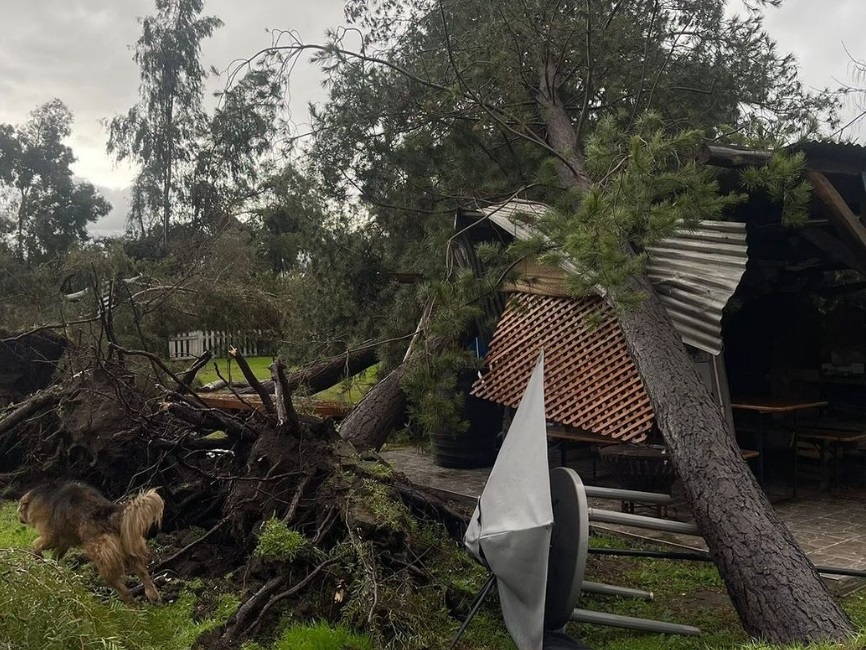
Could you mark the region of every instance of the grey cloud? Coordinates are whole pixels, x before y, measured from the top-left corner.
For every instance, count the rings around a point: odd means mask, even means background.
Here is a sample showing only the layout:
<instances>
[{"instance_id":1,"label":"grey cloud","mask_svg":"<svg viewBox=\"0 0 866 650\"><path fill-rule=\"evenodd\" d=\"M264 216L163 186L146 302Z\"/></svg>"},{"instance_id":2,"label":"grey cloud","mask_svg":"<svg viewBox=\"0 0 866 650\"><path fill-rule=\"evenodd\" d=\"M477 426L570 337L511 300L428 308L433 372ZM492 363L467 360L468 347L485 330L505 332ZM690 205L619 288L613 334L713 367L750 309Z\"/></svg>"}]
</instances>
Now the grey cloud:
<instances>
[{"instance_id":1,"label":"grey cloud","mask_svg":"<svg viewBox=\"0 0 866 650\"><path fill-rule=\"evenodd\" d=\"M129 46L138 38L140 27L135 18L153 12L153 0L4 0L0 34L0 122L22 122L30 110L53 97L61 97L76 115L72 143L80 161L75 171L95 183L109 187L120 187L128 183L132 173L114 168L104 152L106 136L99 120L124 112L137 100L138 76ZM860 34L866 21L866 3L861 0L787 0L779 10L768 10L767 26L783 51L794 51L802 67L803 80L810 86L821 87L852 81L848 58L841 44L845 43L855 56L866 58L866 49ZM223 71L235 58L247 57L271 42L265 28L297 30L306 42L321 41L325 30L343 23L343 0L245 0L209 0L204 12L219 16L226 24L203 44L202 61ZM306 121L306 103L324 99L319 71L305 62L296 67L292 82L292 110L296 123ZM218 89L224 81L212 80L212 89Z\"/></svg>"},{"instance_id":2,"label":"grey cloud","mask_svg":"<svg viewBox=\"0 0 866 650\"><path fill-rule=\"evenodd\" d=\"M27 113L38 105L58 96L66 102L76 117L72 142L79 160L76 171L96 183L115 187L129 182L129 173L114 172L104 152L106 135L99 121L124 112L137 101L138 74L130 48L141 32L137 17L153 12L153 0L7 0L4 4L0 34L0 122L18 123L26 119ZM265 28L296 29L308 41L320 40L326 28L342 23L343 0L321 0L313 4L303 0L252 0L245 2L234 0L213 0L205 4L205 13L219 16L226 23L202 48L203 62L223 70L235 59L248 56L271 42ZM292 85L293 111L303 119L306 102L322 99L320 72L310 66L299 66ZM222 80L212 80L212 90L221 88Z\"/></svg>"},{"instance_id":3,"label":"grey cloud","mask_svg":"<svg viewBox=\"0 0 866 650\"><path fill-rule=\"evenodd\" d=\"M89 225L87 229L89 235L94 238L119 236L123 234L130 203L130 192L127 188L119 190L100 186L95 187L111 205L113 209L104 217Z\"/></svg>"},{"instance_id":4,"label":"grey cloud","mask_svg":"<svg viewBox=\"0 0 866 650\"><path fill-rule=\"evenodd\" d=\"M866 5L860 0L835 0L831 2L817 2L813 0L789 0L780 9L768 11L766 23L770 34L776 38L782 50L794 52L801 67L801 74L807 83L818 87L838 85L834 78L843 83L850 81L848 62L843 43L856 55L866 56L866 51L861 42L862 27L866 18Z\"/></svg>"}]
</instances>

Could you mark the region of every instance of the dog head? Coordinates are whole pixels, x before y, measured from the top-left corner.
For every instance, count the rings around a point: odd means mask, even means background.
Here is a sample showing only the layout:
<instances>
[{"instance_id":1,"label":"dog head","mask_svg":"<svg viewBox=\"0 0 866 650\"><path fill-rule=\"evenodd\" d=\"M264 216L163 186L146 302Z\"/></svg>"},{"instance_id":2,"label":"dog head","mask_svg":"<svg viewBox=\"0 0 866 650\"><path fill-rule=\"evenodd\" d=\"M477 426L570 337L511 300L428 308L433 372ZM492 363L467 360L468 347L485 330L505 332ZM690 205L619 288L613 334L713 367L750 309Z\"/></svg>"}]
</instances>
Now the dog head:
<instances>
[{"instance_id":1,"label":"dog head","mask_svg":"<svg viewBox=\"0 0 866 650\"><path fill-rule=\"evenodd\" d=\"M28 516L30 505L32 498L32 492L27 492L19 501L17 511L18 511L19 521L24 524L29 524Z\"/></svg>"}]
</instances>

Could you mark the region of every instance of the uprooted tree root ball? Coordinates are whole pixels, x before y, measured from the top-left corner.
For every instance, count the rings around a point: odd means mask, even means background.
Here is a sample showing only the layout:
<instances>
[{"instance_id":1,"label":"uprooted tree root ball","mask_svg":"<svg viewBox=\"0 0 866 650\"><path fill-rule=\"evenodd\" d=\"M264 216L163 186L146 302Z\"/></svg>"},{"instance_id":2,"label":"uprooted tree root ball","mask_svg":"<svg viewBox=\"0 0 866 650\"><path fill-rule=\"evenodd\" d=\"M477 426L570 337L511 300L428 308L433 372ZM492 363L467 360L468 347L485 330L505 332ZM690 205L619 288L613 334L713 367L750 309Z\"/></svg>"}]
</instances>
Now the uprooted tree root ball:
<instances>
[{"instance_id":1,"label":"uprooted tree root ball","mask_svg":"<svg viewBox=\"0 0 866 650\"><path fill-rule=\"evenodd\" d=\"M288 394L279 395L281 409L230 413L207 407L180 381L176 387L142 390L136 375L115 362L77 359L66 380L0 411L0 476L11 498L46 477L87 481L114 499L146 487L158 488L166 503L164 528L157 538L153 574L172 574L183 579L217 578L240 595L240 605L225 625L207 632L198 642L201 648L237 648L250 639L269 640L285 622L327 621L364 632L380 648L435 648L445 645L482 579L482 571L454 540L462 530L464 514L412 485L374 455L360 456L338 436L331 422L294 412Z\"/></svg>"}]
</instances>

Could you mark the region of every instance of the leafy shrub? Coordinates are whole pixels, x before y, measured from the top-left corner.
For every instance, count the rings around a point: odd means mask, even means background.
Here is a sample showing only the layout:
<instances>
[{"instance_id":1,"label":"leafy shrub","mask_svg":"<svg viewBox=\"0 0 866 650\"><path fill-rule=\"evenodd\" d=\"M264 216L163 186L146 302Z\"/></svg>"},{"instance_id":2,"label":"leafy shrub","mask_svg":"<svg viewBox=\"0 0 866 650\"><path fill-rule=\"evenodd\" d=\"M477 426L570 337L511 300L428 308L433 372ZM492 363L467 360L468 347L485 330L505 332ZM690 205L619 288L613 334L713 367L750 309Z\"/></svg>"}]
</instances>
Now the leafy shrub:
<instances>
[{"instance_id":1,"label":"leafy shrub","mask_svg":"<svg viewBox=\"0 0 866 650\"><path fill-rule=\"evenodd\" d=\"M307 540L299 533L288 528L282 521L273 518L265 522L259 537L259 541L254 552L255 556L265 560L274 561L292 561L307 545Z\"/></svg>"}]
</instances>

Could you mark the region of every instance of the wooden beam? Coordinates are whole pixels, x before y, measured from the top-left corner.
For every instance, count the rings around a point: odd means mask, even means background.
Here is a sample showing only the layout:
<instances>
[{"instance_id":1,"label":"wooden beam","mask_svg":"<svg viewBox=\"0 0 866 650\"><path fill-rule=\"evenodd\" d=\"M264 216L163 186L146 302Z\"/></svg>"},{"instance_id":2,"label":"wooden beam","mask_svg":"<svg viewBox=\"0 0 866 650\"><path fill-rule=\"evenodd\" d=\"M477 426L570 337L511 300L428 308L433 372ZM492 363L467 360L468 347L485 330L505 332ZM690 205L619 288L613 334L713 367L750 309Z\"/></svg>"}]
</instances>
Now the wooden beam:
<instances>
[{"instance_id":1,"label":"wooden beam","mask_svg":"<svg viewBox=\"0 0 866 650\"><path fill-rule=\"evenodd\" d=\"M503 292L519 292L558 297L572 297L573 293L569 292L566 272L557 267L543 265L531 260L524 260L515 267L516 276L512 281L504 283L502 288Z\"/></svg>"},{"instance_id":2,"label":"wooden beam","mask_svg":"<svg viewBox=\"0 0 866 650\"><path fill-rule=\"evenodd\" d=\"M725 167L763 166L769 161L773 154L769 151L762 151L742 148L733 146L704 144L698 154L697 158L698 162L714 166Z\"/></svg>"},{"instance_id":3,"label":"wooden beam","mask_svg":"<svg viewBox=\"0 0 866 650\"><path fill-rule=\"evenodd\" d=\"M843 241L823 230L815 228L804 228L801 232L802 236L814 245L820 250L828 254L833 259L866 276L866 260L859 258Z\"/></svg>"},{"instance_id":4,"label":"wooden beam","mask_svg":"<svg viewBox=\"0 0 866 650\"><path fill-rule=\"evenodd\" d=\"M861 171L860 174L860 218L862 223L866 218L866 171Z\"/></svg>"},{"instance_id":5,"label":"wooden beam","mask_svg":"<svg viewBox=\"0 0 866 650\"><path fill-rule=\"evenodd\" d=\"M815 195L821 199L829 210L829 215L834 226L848 241L853 248L853 252L856 257L866 262L866 229L838 191L827 178L824 174L816 171L806 171L806 178L812 184Z\"/></svg>"}]
</instances>

